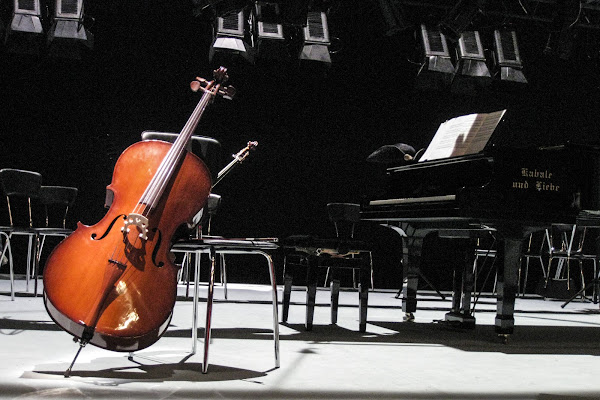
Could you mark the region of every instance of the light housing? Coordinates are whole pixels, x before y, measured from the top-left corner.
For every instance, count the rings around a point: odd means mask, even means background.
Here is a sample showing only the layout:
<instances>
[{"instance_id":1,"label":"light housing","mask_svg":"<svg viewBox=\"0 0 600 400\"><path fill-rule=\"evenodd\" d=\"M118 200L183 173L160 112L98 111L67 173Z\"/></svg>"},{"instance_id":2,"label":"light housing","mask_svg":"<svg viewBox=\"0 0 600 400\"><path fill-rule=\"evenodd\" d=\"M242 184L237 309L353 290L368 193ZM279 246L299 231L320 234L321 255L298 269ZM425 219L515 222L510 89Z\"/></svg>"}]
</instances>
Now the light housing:
<instances>
[{"instance_id":1,"label":"light housing","mask_svg":"<svg viewBox=\"0 0 600 400\"><path fill-rule=\"evenodd\" d=\"M517 35L515 29L496 29L494 32L494 49L496 74L499 75L500 81L508 81L522 83L528 83L522 71L523 66L518 44Z\"/></svg>"},{"instance_id":2,"label":"light housing","mask_svg":"<svg viewBox=\"0 0 600 400\"><path fill-rule=\"evenodd\" d=\"M222 58L240 59L250 63L254 63L254 50L251 43L247 39L246 30L245 12L242 8L228 11L217 17L214 39L209 52L209 59L212 63L223 64Z\"/></svg>"},{"instance_id":3,"label":"light housing","mask_svg":"<svg viewBox=\"0 0 600 400\"><path fill-rule=\"evenodd\" d=\"M14 11L10 26L10 31L19 32L41 34L43 33L43 29L41 21L41 8L39 0L14 0Z\"/></svg>"},{"instance_id":4,"label":"light housing","mask_svg":"<svg viewBox=\"0 0 600 400\"><path fill-rule=\"evenodd\" d=\"M40 0L13 0L14 11L10 23L7 28L5 36L5 43L7 51L14 53L18 53L32 55L38 55L42 49L44 29L42 22L41 9Z\"/></svg>"},{"instance_id":5,"label":"light housing","mask_svg":"<svg viewBox=\"0 0 600 400\"><path fill-rule=\"evenodd\" d=\"M257 57L259 58L273 60L284 60L289 59L289 53L285 44L285 40L282 22L281 24L280 8L279 4L262 1L255 2L254 15L255 26L254 31L256 37Z\"/></svg>"},{"instance_id":6,"label":"light housing","mask_svg":"<svg viewBox=\"0 0 600 400\"><path fill-rule=\"evenodd\" d=\"M330 41L327 19L325 12L319 11L308 11L307 16L307 21L306 25L303 29L302 34L303 39L302 46L299 56L299 60L319 62L329 66L331 63L331 59L329 51Z\"/></svg>"},{"instance_id":7,"label":"light housing","mask_svg":"<svg viewBox=\"0 0 600 400\"><path fill-rule=\"evenodd\" d=\"M415 83L416 88L421 89L441 89L450 85L455 70L452 61L446 37L439 29L430 29L425 24L421 24L420 29L420 39L419 43L422 54L422 62Z\"/></svg>"},{"instance_id":8,"label":"light housing","mask_svg":"<svg viewBox=\"0 0 600 400\"><path fill-rule=\"evenodd\" d=\"M93 49L93 35L84 25L84 7L83 0L56 0L54 13L51 27L49 31L47 40L50 54L55 56L80 59L82 55L82 50Z\"/></svg>"},{"instance_id":9,"label":"light housing","mask_svg":"<svg viewBox=\"0 0 600 400\"><path fill-rule=\"evenodd\" d=\"M486 59L479 31L465 31L460 35L457 48L457 59L455 73L452 84L452 91L470 94L475 94L479 89L490 85L492 81L490 72L486 63Z\"/></svg>"}]
</instances>

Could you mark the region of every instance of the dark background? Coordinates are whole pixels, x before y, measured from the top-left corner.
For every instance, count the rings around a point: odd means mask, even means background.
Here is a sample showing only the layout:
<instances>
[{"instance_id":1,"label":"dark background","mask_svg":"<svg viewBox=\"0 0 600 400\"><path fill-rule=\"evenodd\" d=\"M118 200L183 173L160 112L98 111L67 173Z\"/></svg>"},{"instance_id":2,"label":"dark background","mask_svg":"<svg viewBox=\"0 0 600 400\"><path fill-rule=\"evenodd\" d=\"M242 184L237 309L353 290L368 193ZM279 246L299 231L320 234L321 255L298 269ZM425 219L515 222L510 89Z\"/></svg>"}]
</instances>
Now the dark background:
<instances>
[{"instance_id":1,"label":"dark background","mask_svg":"<svg viewBox=\"0 0 600 400\"><path fill-rule=\"evenodd\" d=\"M599 88L597 11L593 1L522 1L529 13L515 1L493 2L474 19L490 50L492 30L507 22L517 26L527 85L513 90L496 83L477 94L465 95L446 90L420 91L413 88L422 59L416 50L415 27L422 22L437 23L457 1L423 2L400 2L407 22L406 29L387 35L379 0L325 2L333 45L332 66L326 71L291 60L260 62L253 66L229 65L230 84L238 89L234 101L219 100L210 106L195 133L219 139L223 150L223 164L250 140L259 141L258 149L214 189L224 199L212 232L235 237L284 237L291 234L331 234L324 205L332 201L358 202L385 189L383 170L364 161L368 155L382 145L406 142L418 149L427 145L441 122L460 115L508 109L498 142L517 147L573 141L598 143ZM179 133L201 95L189 91L189 82L199 75L210 79L213 67L207 58L212 39L210 18L187 1L108 1L86 3L86 24L95 37L94 48L80 60L51 57L43 51L36 56L11 53L2 46L0 63L0 94L2 98L0 125L0 166L41 171L45 184L78 186L80 194L70 217L91 226L104 215L105 186L109 184L116 159L126 147L139 140L144 129ZM363 226L361 234L377 241L375 280L378 287L396 287L400 283L397 265L400 255L398 238L376 226ZM232 280L255 276L255 271L231 271ZM554 39L568 28L569 43L558 44ZM3 25L9 23L11 5L4 4ZM580 18L561 22L557 15Z\"/></svg>"}]
</instances>

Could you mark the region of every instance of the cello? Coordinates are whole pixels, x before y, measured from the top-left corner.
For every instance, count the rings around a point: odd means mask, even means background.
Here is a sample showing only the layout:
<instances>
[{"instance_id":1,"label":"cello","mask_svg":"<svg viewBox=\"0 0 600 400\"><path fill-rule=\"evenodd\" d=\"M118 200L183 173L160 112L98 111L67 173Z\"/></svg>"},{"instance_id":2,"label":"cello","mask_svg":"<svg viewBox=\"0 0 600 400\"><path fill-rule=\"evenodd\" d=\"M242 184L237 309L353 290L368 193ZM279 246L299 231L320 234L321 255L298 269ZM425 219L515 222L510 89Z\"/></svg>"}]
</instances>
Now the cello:
<instances>
[{"instance_id":1,"label":"cello","mask_svg":"<svg viewBox=\"0 0 600 400\"><path fill-rule=\"evenodd\" d=\"M79 222L74 232L55 247L48 259L44 271L44 305L54 322L80 342L80 347L65 376L67 376L82 348L88 343L108 350L132 352L150 346L162 336L170 322L177 294L177 268L170 252L172 238L179 227L186 223L191 224L193 218L205 204L212 186L210 172L202 160L185 149L205 109L216 96L233 97L234 88L223 86L228 77L224 67L214 71L214 80L208 81L198 77L190 85L193 91L202 91L203 95L174 144L155 140L138 142L127 148L120 156L115 165L111 183L107 188L107 195L112 195L112 202L104 217L96 225L88 226Z\"/></svg>"}]
</instances>

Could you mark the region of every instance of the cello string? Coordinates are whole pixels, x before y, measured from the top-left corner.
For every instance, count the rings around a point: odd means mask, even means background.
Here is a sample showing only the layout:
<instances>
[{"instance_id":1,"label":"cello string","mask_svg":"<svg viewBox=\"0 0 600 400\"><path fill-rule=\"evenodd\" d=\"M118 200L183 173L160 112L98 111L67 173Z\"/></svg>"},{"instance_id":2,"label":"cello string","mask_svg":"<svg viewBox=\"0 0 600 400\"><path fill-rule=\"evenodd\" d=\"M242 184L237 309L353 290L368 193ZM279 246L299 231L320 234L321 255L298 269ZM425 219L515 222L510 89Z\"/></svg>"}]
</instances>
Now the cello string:
<instances>
[{"instance_id":1,"label":"cello string","mask_svg":"<svg viewBox=\"0 0 600 400\"><path fill-rule=\"evenodd\" d=\"M192 135L194 129L201 118L207 106L212 99L213 92L206 90L188 121L177 139L173 144L162 161L151 181L134 208L133 212L147 217L150 211L155 208L178 164L185 154L185 149ZM129 263L125 251L120 254L120 259L115 261L125 266L125 270L119 279L121 281L129 281L138 268L128 268ZM134 249L141 237L136 236L135 241L131 244ZM117 249L117 244L113 252L113 258ZM218 90L219 84L214 90Z\"/></svg>"},{"instance_id":2,"label":"cello string","mask_svg":"<svg viewBox=\"0 0 600 400\"><path fill-rule=\"evenodd\" d=\"M151 208L155 207L158 200L164 191L172 174L185 151L184 150L192 135L194 129L197 125L212 96L212 91L206 90L200 100L176 141L163 161L156 174L140 200L140 203L147 203ZM214 88L218 89L219 85Z\"/></svg>"},{"instance_id":3,"label":"cello string","mask_svg":"<svg viewBox=\"0 0 600 400\"><path fill-rule=\"evenodd\" d=\"M210 100L211 92L205 92L190 118L189 118L180 135L172 147L169 153L173 150L172 156L167 155L157 173L153 179L149 188L144 194L139 202L146 202L151 208L155 207L159 199L163 193L177 165L185 153L185 149L195 127L200 119ZM163 163L165 163L164 168Z\"/></svg>"}]
</instances>

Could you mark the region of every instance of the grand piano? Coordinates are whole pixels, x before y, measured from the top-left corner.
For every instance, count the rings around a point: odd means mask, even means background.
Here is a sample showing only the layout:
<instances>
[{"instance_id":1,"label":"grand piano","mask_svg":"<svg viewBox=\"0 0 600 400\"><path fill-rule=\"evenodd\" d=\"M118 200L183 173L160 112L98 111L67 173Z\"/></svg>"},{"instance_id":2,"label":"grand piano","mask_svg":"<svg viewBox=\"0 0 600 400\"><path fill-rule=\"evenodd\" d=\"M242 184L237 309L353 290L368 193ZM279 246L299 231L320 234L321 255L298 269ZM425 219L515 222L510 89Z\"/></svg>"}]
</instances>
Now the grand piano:
<instances>
[{"instance_id":1,"label":"grand piano","mask_svg":"<svg viewBox=\"0 0 600 400\"><path fill-rule=\"evenodd\" d=\"M588 145L565 144L557 146L520 148L490 145L477 154L418 162L386 169L387 184L383 193L374 198L366 199L361 206L361 219L375 222L393 229L403 236L403 271L402 308L406 315L405 319L413 319L417 306L417 289L420 277L425 277L421 268L423 256L423 240L427 234L435 232L441 237L454 239L459 243L472 243L478 238L493 232L497 239L497 312L495 320L495 332L504 338L513 333L515 297L518 289L519 264L524 240L533 232L557 223L600 227L600 147ZM465 251L465 266L462 272L462 283L455 285L451 311L446 316L447 321L469 324L475 321L470 309L472 284L472 265L474 251Z\"/></svg>"}]
</instances>

